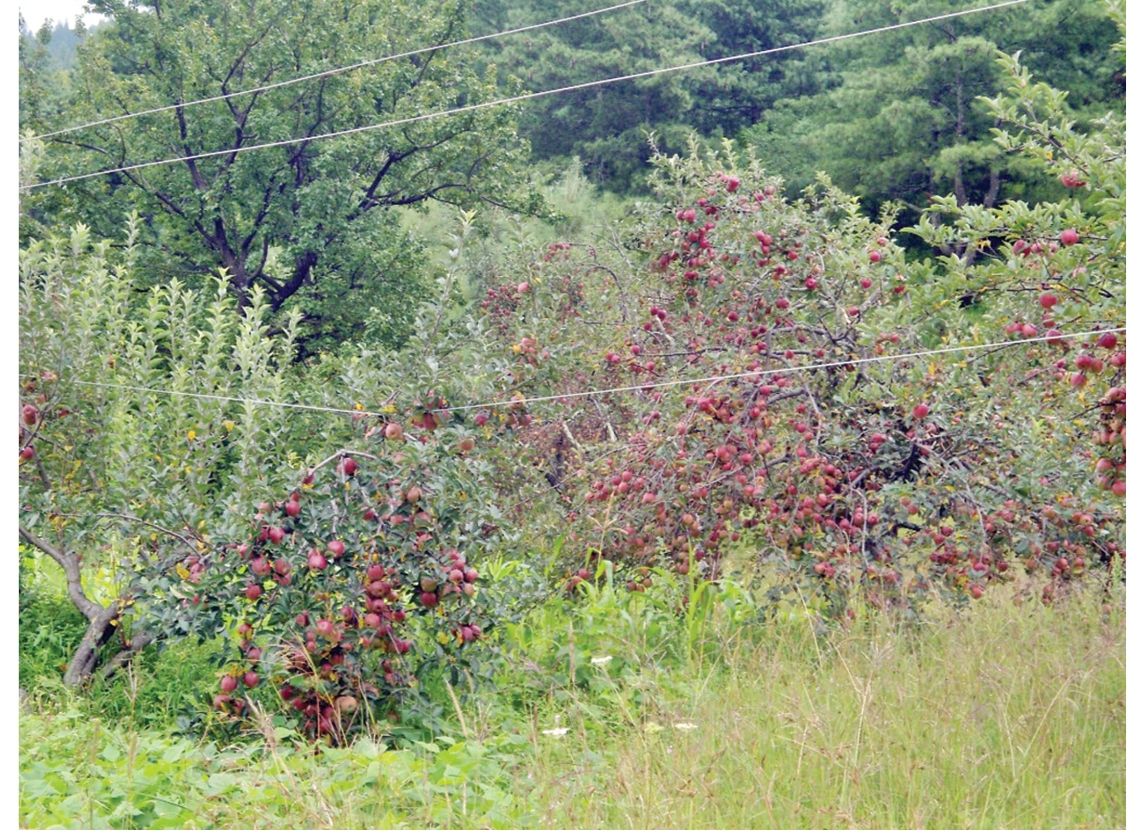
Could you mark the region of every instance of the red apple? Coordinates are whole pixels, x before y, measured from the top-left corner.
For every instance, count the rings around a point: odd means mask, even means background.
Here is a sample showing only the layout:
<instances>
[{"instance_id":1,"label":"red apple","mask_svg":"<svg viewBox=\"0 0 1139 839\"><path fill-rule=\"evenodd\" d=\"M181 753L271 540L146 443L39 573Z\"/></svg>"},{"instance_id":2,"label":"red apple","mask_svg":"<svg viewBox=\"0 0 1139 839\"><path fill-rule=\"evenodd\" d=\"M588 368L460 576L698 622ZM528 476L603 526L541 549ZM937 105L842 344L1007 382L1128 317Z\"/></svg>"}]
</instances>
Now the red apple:
<instances>
[{"instance_id":1,"label":"red apple","mask_svg":"<svg viewBox=\"0 0 1139 839\"><path fill-rule=\"evenodd\" d=\"M1082 187L1087 184L1080 176L1079 172L1075 170L1070 170L1059 177L1061 182L1066 188L1073 189Z\"/></svg>"}]
</instances>

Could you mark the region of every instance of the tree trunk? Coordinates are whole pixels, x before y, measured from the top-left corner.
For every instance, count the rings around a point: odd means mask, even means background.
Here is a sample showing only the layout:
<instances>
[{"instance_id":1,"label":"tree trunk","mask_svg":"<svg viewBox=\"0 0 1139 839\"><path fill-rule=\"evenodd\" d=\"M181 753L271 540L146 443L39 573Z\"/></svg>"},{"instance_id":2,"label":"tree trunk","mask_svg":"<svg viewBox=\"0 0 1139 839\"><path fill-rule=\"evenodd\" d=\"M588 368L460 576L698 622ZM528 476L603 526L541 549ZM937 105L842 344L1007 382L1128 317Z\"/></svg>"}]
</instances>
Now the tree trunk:
<instances>
[{"instance_id":1,"label":"tree trunk","mask_svg":"<svg viewBox=\"0 0 1139 839\"><path fill-rule=\"evenodd\" d=\"M983 200L983 206L990 210L996 203L998 197L1001 184L1001 178L999 169L995 164L990 167L989 177L990 183Z\"/></svg>"},{"instance_id":2,"label":"tree trunk","mask_svg":"<svg viewBox=\"0 0 1139 839\"><path fill-rule=\"evenodd\" d=\"M957 113L955 128L955 139L959 143L965 139L965 129L966 105L963 81L959 72L955 78L956 103ZM955 195L960 206L964 206L967 202L967 195L965 190L963 164L959 158L955 164L954 181Z\"/></svg>"},{"instance_id":3,"label":"tree trunk","mask_svg":"<svg viewBox=\"0 0 1139 839\"><path fill-rule=\"evenodd\" d=\"M70 687L77 687L82 685L93 675L100 651L113 635L116 627L112 621L118 617L120 611L114 607L108 607L96 618L92 619L84 636L75 652L63 678L64 684Z\"/></svg>"},{"instance_id":4,"label":"tree trunk","mask_svg":"<svg viewBox=\"0 0 1139 839\"><path fill-rule=\"evenodd\" d=\"M88 598L82 586L80 562L79 555L50 543L20 525L19 530L20 538L56 561L64 571L69 599L88 620L89 625L66 670L63 679L64 683L70 687L80 686L93 674L101 651L114 635L118 619L121 615L121 607L117 602L104 607Z\"/></svg>"}]
</instances>

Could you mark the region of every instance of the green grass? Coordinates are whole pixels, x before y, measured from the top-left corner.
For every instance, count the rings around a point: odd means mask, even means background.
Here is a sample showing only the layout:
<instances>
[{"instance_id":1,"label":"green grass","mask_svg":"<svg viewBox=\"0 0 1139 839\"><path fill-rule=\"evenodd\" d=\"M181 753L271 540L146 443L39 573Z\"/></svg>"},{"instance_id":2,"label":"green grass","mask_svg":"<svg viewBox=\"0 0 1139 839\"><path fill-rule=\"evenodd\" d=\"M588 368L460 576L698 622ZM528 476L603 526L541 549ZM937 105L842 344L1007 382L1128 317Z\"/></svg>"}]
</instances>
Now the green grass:
<instances>
[{"instance_id":1,"label":"green grass","mask_svg":"<svg viewBox=\"0 0 1139 839\"><path fill-rule=\"evenodd\" d=\"M1101 625L1093 605L1055 611L988 608L913 638L881 626L864 627L827 639L815 650L801 638L739 645L726 653L724 664L684 675L694 694L635 727L606 749L598 772L579 759L599 742L573 725L564 746L538 751L534 803L547 814L542 826L637 828L986 828L1117 827L1123 825L1125 688L1122 626ZM674 727L681 720L696 727L682 732Z\"/></svg>"},{"instance_id":2,"label":"green grass","mask_svg":"<svg viewBox=\"0 0 1139 839\"><path fill-rule=\"evenodd\" d=\"M1051 608L997 594L963 613L931 612L925 626L897 627L879 619L817 636L806 621L759 626L738 618L746 606L721 596L707 621L663 608L666 602L606 591L574 608L551 605L511 633L512 657L490 690L459 692L450 706L449 735L396 749L368 740L350 749L315 751L278 730L279 742L219 746L142 727L128 716L100 720L88 699L65 699L24 712L21 721L21 825L26 827L651 828L1120 828L1124 826L1125 679L1124 618L1121 605L1107 615L1093 591Z\"/></svg>"}]
</instances>

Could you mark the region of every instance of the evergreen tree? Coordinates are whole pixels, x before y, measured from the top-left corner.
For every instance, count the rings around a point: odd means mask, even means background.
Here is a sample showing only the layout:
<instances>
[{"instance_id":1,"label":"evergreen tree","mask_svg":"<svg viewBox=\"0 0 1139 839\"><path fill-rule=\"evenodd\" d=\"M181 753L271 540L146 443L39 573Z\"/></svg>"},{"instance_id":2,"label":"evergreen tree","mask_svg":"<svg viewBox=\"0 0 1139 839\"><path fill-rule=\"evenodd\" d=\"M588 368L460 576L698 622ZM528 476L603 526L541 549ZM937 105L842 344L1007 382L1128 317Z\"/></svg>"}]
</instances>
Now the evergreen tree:
<instances>
[{"instance_id":1,"label":"evergreen tree","mask_svg":"<svg viewBox=\"0 0 1139 839\"><path fill-rule=\"evenodd\" d=\"M1023 162L1001 152L989 141L994 122L977 97L994 95L1001 85L996 52L1023 50L1024 62L1041 68L1042 79L1071 91L1068 102L1075 114L1088 117L1123 106L1122 65L1110 51L1116 32L1104 3L1081 0L1044 0L1020 6L923 25L826 47L828 64L836 71L838 83L824 92L779 103L746 137L773 170L788 177L793 187L802 187L824 170L842 187L862 197L872 210L891 199L903 202L913 219L935 194L953 194L959 202L993 207L1000 199L1015 197L1042 199L1056 196L1059 187ZM831 34L856 31L941 14L959 7L944 0L845 0L834 5L827 28Z\"/></svg>"}]
</instances>

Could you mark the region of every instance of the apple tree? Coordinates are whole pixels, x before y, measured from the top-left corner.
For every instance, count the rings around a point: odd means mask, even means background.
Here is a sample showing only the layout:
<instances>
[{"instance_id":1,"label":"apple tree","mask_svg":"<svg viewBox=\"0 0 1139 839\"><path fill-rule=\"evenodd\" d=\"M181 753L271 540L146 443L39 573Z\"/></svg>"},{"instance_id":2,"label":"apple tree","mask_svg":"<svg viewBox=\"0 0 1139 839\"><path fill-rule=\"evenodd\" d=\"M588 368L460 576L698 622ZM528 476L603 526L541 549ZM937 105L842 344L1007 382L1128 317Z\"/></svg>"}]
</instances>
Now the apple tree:
<instances>
[{"instance_id":1,"label":"apple tree","mask_svg":"<svg viewBox=\"0 0 1139 839\"><path fill-rule=\"evenodd\" d=\"M871 223L854 200L824 181L792 203L756 163L738 159L729 149L722 154L657 159L658 204L644 208L639 225L625 234L626 246L602 260L595 251L566 243L553 244L530 274L539 281L491 289L484 304L516 358L514 378L526 395L566 393L566 397L531 404L534 441L545 441L547 462L560 464L558 480L577 549L569 586L590 575L601 558L616 561L631 589L647 586L658 567L712 576L746 556L779 579L774 594L798 591L835 615L846 610L857 592L873 603L914 606L936 589L959 599L982 597L987 587L1041 569L1063 581L1120 552L1118 506L1086 503L1058 488L1079 472L1080 452L1067 447L1051 460L1026 464L1024 442L1038 431L1020 409L1038 346L987 352L952 349L985 341L984 331L949 335L935 315L960 304L928 264L909 263L890 235L890 217ZM1058 412L1046 420L1056 427L1064 420Z\"/></svg>"},{"instance_id":2,"label":"apple tree","mask_svg":"<svg viewBox=\"0 0 1139 839\"><path fill-rule=\"evenodd\" d=\"M89 629L64 676L67 684L79 684L95 672L101 659L112 671L148 642L186 629L145 623L135 601L146 595L147 579L188 553L206 556L215 540L223 540L230 512L252 503L278 476L277 436L288 428L292 415L263 401L279 401L289 388L295 318L284 332L270 335L269 306L259 291L240 312L228 292L228 278L216 276L212 292L190 290L177 281L137 294L138 219L132 220L122 249L94 239L85 227L28 244L20 253L20 396L19 439L20 537L62 567L71 600L89 622Z\"/></svg>"}]
</instances>

